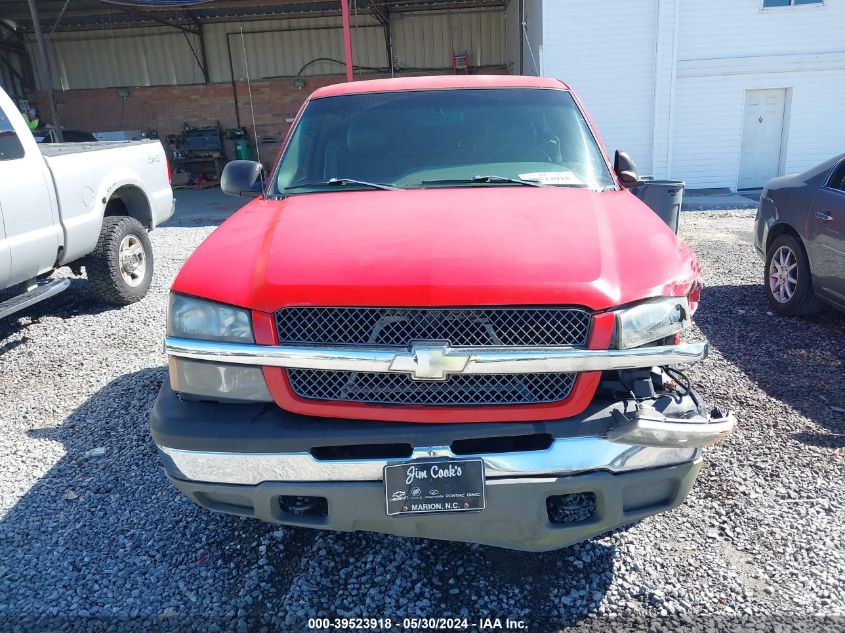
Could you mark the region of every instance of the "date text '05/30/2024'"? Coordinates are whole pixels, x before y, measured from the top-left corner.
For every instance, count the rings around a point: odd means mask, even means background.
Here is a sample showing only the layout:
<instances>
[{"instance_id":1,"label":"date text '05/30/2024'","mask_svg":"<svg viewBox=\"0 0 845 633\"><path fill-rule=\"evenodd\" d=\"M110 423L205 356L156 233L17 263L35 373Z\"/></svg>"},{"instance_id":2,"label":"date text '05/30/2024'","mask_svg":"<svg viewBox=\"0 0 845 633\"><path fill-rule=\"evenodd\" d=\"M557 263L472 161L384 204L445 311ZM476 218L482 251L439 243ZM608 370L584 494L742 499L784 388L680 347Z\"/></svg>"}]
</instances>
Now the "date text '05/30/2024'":
<instances>
[{"instance_id":1,"label":"date text '05/30/2024'","mask_svg":"<svg viewBox=\"0 0 845 633\"><path fill-rule=\"evenodd\" d=\"M506 618L486 617L473 620L468 618L422 617L403 618L401 621L390 618L308 618L308 628L314 630L389 630L395 628L399 630L467 630L490 631L527 630L527 624L522 620Z\"/></svg>"}]
</instances>

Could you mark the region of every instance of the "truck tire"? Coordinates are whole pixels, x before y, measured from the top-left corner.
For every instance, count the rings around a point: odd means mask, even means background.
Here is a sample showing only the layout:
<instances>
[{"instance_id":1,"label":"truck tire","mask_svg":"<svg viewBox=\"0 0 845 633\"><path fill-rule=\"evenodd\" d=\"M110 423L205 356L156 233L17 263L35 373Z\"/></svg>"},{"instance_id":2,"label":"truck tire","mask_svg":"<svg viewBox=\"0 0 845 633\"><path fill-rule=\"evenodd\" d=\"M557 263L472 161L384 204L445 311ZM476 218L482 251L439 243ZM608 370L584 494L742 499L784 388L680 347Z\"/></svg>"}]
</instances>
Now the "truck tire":
<instances>
[{"instance_id":1,"label":"truck tire","mask_svg":"<svg viewBox=\"0 0 845 633\"><path fill-rule=\"evenodd\" d=\"M126 305L136 302L145 296L150 286L153 270L153 257L151 243L146 230L135 218L124 216L107 216L103 220L98 243L94 251L85 258L84 263L93 293L100 300L106 303L117 305Z\"/></svg>"},{"instance_id":2,"label":"truck tire","mask_svg":"<svg viewBox=\"0 0 845 633\"><path fill-rule=\"evenodd\" d=\"M764 288L769 303L776 312L784 316L806 316L817 312L821 307L820 301L816 298L813 288L808 257L801 241L791 234L785 233L774 239L768 248L765 261Z\"/></svg>"}]
</instances>

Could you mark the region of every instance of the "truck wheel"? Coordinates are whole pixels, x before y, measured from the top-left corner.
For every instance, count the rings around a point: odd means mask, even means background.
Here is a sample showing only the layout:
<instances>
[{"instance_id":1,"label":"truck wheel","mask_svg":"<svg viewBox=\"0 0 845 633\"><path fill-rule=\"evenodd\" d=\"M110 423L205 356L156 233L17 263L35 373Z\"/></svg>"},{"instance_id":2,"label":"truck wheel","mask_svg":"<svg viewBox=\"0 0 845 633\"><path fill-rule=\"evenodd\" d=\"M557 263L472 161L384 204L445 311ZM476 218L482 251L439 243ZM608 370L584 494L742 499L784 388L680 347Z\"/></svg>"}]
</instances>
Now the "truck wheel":
<instances>
[{"instance_id":1,"label":"truck wheel","mask_svg":"<svg viewBox=\"0 0 845 633\"><path fill-rule=\"evenodd\" d=\"M797 238L787 233L776 238L769 247L767 252L764 284L767 299L774 310L783 316L805 316L816 312L822 307L813 290L809 262L803 246Z\"/></svg>"},{"instance_id":2,"label":"truck wheel","mask_svg":"<svg viewBox=\"0 0 845 633\"><path fill-rule=\"evenodd\" d=\"M151 243L146 230L135 218L123 216L107 216L103 220L98 243L94 251L85 258L84 262L93 292L102 302L119 305L126 305L138 301L146 295L151 282L153 270L153 259Z\"/></svg>"}]
</instances>

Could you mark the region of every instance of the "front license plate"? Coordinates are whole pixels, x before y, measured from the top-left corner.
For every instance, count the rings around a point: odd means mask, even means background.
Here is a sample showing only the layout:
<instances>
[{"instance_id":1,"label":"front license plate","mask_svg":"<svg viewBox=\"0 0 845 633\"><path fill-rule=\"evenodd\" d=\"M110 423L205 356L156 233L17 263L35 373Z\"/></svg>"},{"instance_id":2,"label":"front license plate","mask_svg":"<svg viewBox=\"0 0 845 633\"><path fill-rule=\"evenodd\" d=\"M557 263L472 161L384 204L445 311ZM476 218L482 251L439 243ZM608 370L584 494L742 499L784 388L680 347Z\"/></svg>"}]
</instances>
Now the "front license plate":
<instances>
[{"instance_id":1,"label":"front license plate","mask_svg":"<svg viewBox=\"0 0 845 633\"><path fill-rule=\"evenodd\" d=\"M484 462L480 459L453 460L417 461L385 466L384 477L387 515L393 515L484 510L486 504L485 495Z\"/></svg>"}]
</instances>

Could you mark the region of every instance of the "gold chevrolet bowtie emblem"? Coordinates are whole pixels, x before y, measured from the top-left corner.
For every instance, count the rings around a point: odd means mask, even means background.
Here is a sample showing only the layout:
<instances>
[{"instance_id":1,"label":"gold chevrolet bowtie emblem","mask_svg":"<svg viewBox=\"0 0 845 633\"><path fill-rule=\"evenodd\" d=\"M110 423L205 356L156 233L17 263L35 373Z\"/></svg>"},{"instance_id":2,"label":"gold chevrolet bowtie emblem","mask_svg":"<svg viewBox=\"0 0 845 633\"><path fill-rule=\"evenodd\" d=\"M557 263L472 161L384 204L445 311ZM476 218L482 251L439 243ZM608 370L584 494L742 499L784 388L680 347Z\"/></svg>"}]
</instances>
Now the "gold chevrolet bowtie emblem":
<instances>
[{"instance_id":1,"label":"gold chevrolet bowtie emblem","mask_svg":"<svg viewBox=\"0 0 845 633\"><path fill-rule=\"evenodd\" d=\"M448 374L461 373L465 368L471 355L451 349L446 343L413 343L409 352L398 352L389 366L390 371L409 373L414 380L445 380Z\"/></svg>"}]
</instances>

